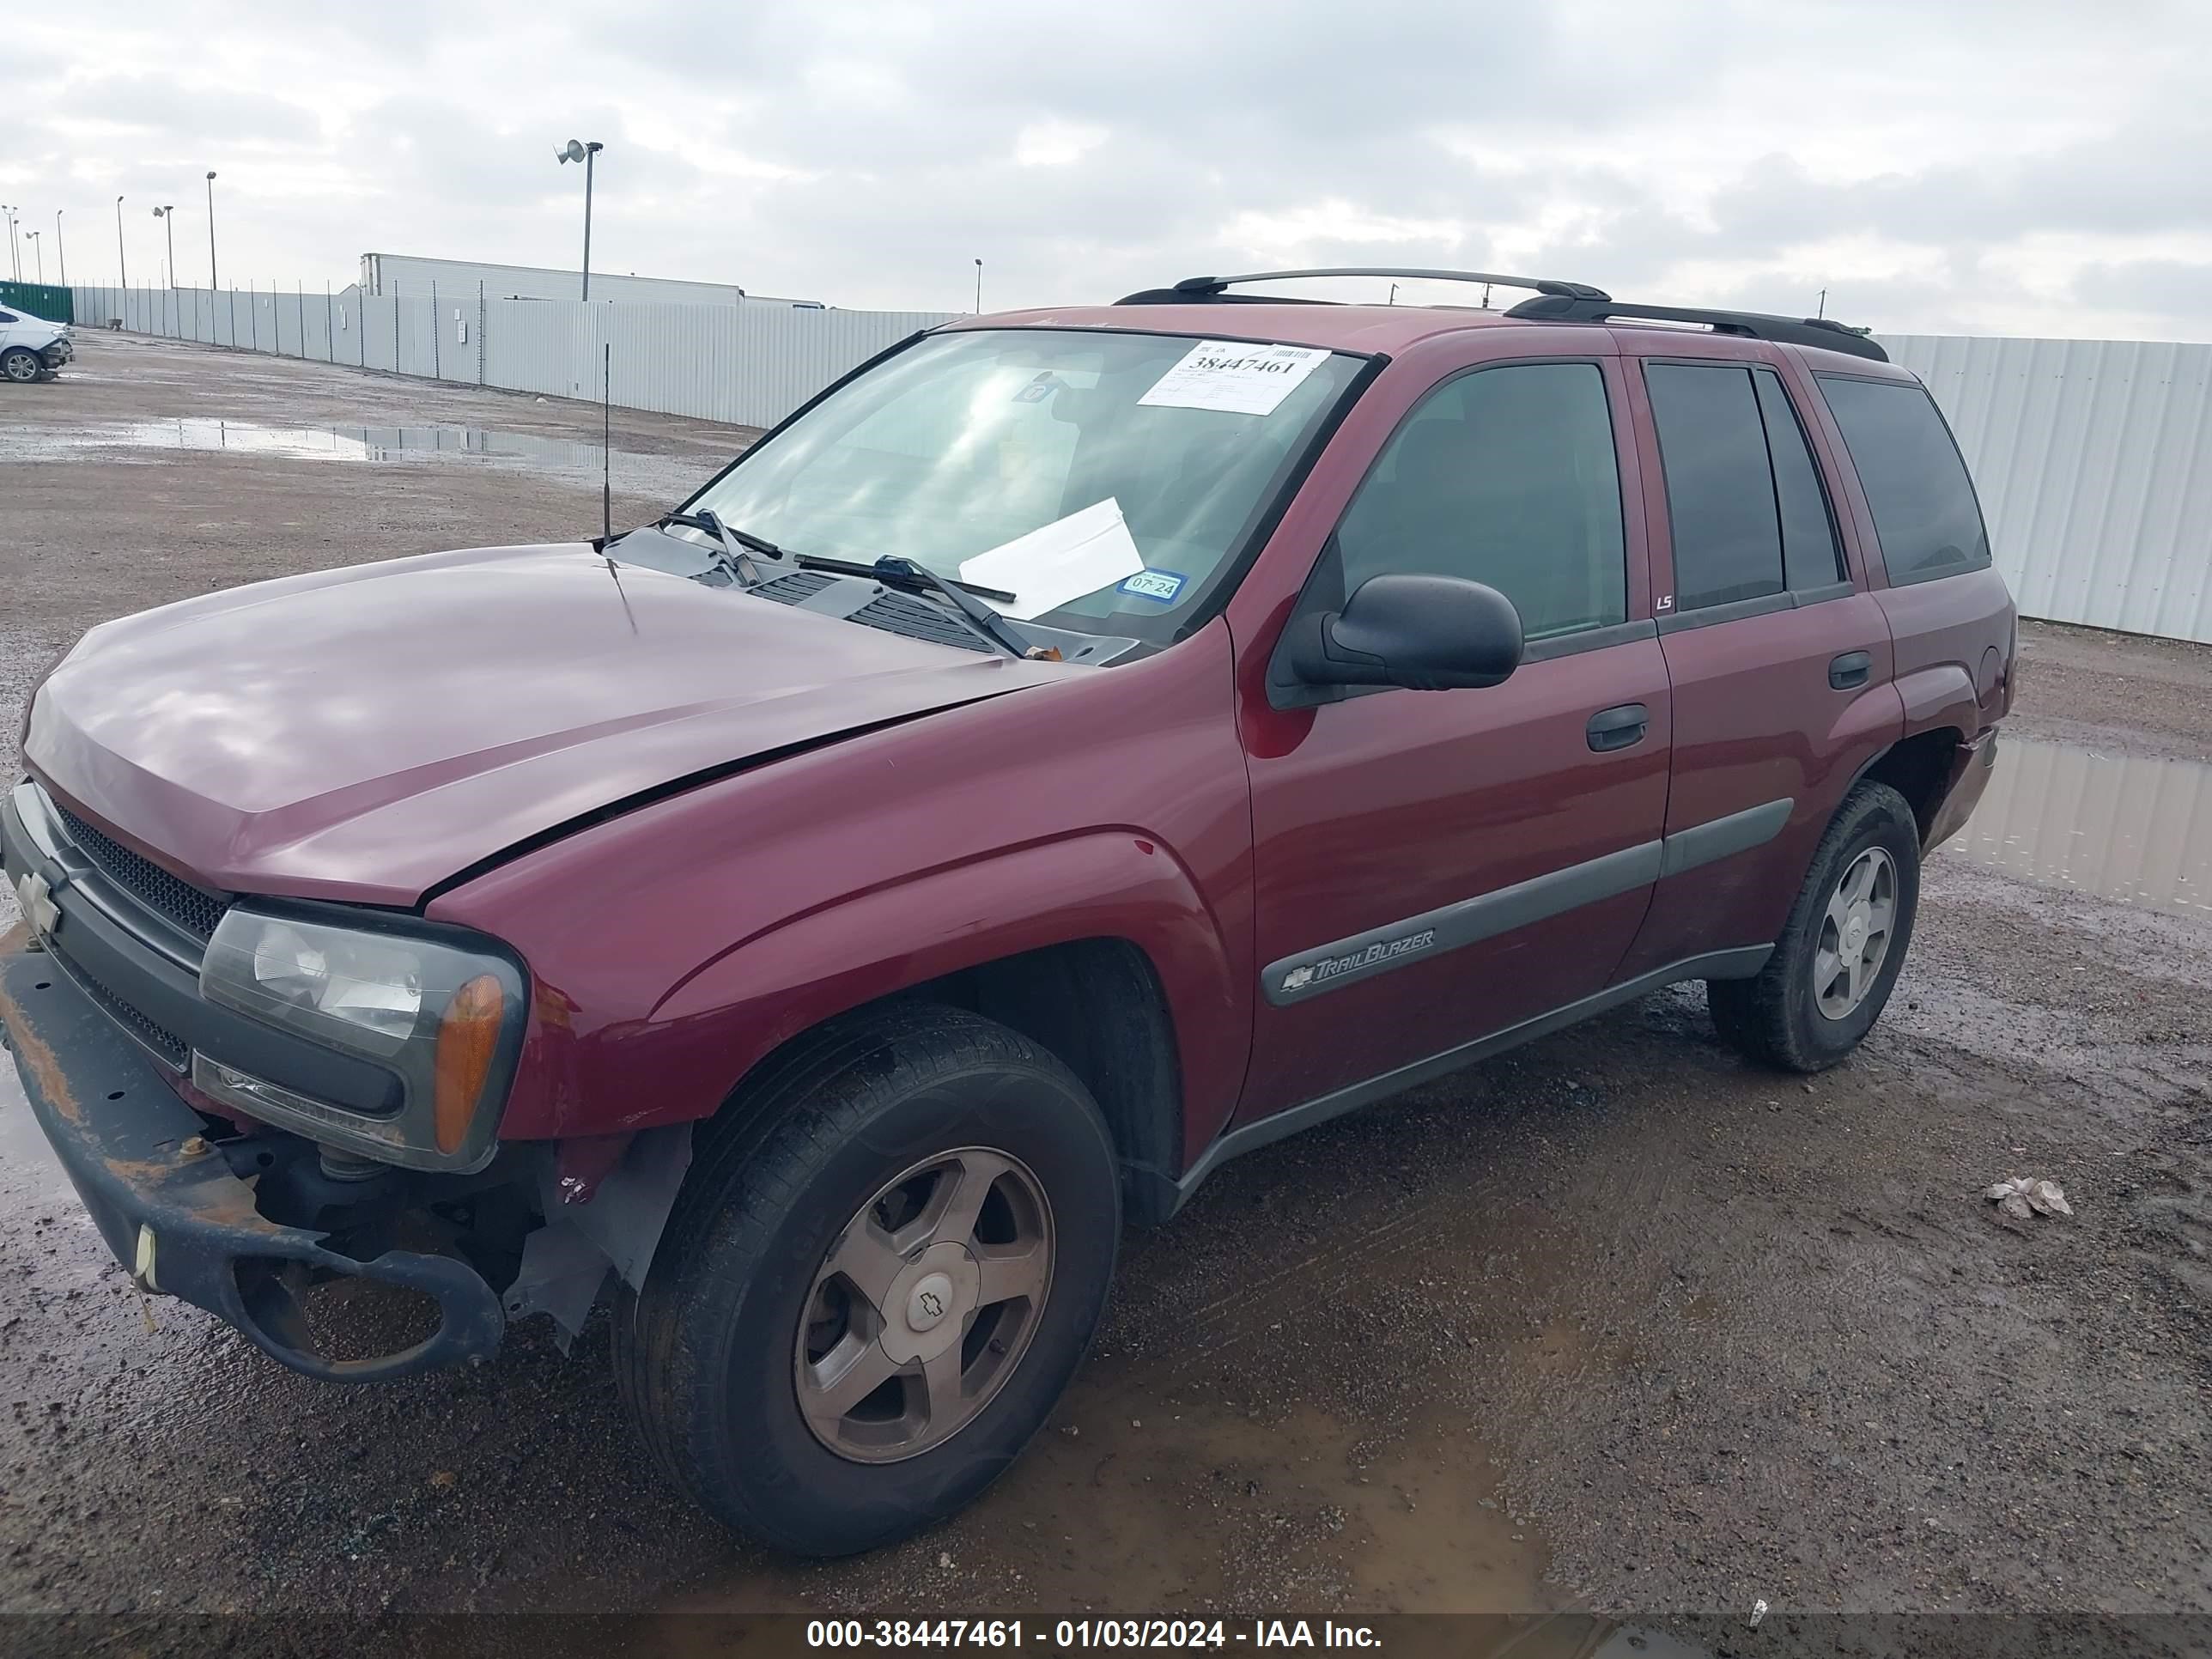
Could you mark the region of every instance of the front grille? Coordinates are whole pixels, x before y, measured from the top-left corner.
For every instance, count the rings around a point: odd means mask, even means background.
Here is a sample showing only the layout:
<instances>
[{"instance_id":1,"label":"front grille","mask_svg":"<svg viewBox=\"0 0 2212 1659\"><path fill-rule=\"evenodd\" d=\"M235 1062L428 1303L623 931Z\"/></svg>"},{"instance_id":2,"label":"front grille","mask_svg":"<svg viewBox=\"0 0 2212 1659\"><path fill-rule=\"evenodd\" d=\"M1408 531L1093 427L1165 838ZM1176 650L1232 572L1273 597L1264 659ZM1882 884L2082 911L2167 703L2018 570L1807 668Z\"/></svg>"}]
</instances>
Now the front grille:
<instances>
[{"instance_id":1,"label":"front grille","mask_svg":"<svg viewBox=\"0 0 2212 1659\"><path fill-rule=\"evenodd\" d=\"M53 808L72 842L102 873L137 899L204 942L209 940L228 906L224 899L184 881L118 842L56 802Z\"/></svg>"},{"instance_id":2,"label":"front grille","mask_svg":"<svg viewBox=\"0 0 2212 1659\"><path fill-rule=\"evenodd\" d=\"M74 957L68 957L50 942L47 951L66 970L73 981L93 1000L174 1070L182 1073L190 1060L190 1047L183 1039L151 1019L113 994L86 971Z\"/></svg>"}]
</instances>

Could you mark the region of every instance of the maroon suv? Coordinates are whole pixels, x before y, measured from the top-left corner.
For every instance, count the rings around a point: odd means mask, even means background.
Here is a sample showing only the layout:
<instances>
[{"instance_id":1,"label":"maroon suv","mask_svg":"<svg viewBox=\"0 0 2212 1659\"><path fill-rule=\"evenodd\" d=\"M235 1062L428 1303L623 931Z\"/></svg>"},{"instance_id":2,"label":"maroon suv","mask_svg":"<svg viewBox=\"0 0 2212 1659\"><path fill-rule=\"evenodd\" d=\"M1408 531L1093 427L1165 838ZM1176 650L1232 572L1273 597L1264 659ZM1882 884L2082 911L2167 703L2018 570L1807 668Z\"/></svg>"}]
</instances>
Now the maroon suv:
<instances>
[{"instance_id":1,"label":"maroon suv","mask_svg":"<svg viewBox=\"0 0 2212 1659\"><path fill-rule=\"evenodd\" d=\"M1674 981L1703 979L1721 1035L1761 1062L1808 1071L1842 1060L1878 1018L1906 957L1923 858L1972 810L2010 700L2015 620L1956 446L1920 382L1834 323L1637 306L1557 282L1508 313L1248 298L1231 279L1195 279L1105 307L967 319L915 337L827 389L659 524L591 544L444 552L213 593L92 629L36 691L0 834L27 922L0 942L0 1009L33 1109L109 1245L142 1286L210 1309L283 1364L331 1381L373 1380L493 1355L508 1322L544 1313L568 1340L608 1291L618 1386L671 1479L719 1516L793 1551L842 1553L894 1539L971 1499L1038 1430L1081 1358L1107 1294L1122 1220L1167 1218L1224 1159ZM425 1335L396 1352L333 1358L302 1310L309 1287L342 1275L415 1292Z\"/></svg>"}]
</instances>

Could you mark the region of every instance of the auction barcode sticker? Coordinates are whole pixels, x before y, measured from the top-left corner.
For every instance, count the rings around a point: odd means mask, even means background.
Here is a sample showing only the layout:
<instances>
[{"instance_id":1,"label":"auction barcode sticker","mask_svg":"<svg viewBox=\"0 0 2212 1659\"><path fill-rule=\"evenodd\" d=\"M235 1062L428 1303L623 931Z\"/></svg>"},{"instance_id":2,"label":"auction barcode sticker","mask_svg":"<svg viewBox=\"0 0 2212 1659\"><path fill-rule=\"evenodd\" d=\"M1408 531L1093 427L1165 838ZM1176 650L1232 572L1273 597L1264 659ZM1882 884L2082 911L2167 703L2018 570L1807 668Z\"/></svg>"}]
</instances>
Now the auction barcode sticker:
<instances>
[{"instance_id":1,"label":"auction barcode sticker","mask_svg":"<svg viewBox=\"0 0 2212 1659\"><path fill-rule=\"evenodd\" d=\"M1190 408L1265 416L1271 413L1329 355L1325 349L1284 345L1204 341L1197 344L1138 400L1140 406Z\"/></svg>"}]
</instances>

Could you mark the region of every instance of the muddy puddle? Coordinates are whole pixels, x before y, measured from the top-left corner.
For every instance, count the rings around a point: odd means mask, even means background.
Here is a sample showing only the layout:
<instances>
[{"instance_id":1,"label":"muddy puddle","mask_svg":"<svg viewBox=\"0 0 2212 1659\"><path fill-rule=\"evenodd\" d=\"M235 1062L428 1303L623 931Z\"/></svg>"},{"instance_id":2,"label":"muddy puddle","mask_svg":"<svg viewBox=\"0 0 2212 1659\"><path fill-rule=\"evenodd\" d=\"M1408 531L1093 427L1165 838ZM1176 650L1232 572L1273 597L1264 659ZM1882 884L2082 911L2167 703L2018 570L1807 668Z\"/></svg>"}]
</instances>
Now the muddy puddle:
<instances>
[{"instance_id":1,"label":"muddy puddle","mask_svg":"<svg viewBox=\"0 0 2212 1659\"><path fill-rule=\"evenodd\" d=\"M597 480L605 465L605 452L599 445L492 428L431 425L281 426L208 417L179 417L14 431L0 451L0 463L150 460L178 453L234 454L307 462L416 465L457 461ZM699 482L719 466L717 460L685 461L617 452L611 461L617 486L670 492Z\"/></svg>"},{"instance_id":2,"label":"muddy puddle","mask_svg":"<svg viewBox=\"0 0 2212 1659\"><path fill-rule=\"evenodd\" d=\"M1966 828L1946 848L1990 867L2040 884L2067 887L2115 900L2212 921L2212 766L2185 761L2104 754L2069 745L2005 739L1986 793Z\"/></svg>"},{"instance_id":3,"label":"muddy puddle","mask_svg":"<svg viewBox=\"0 0 2212 1659\"><path fill-rule=\"evenodd\" d=\"M1060 1617L1223 1619L1229 1647L1255 1619L1304 1617L1318 1631L1314 1607L1345 1608L1335 1622L1391 1614L1388 1646L1400 1653L1516 1656L1520 1659L1692 1659L1706 1650L1571 1609L1543 1577L1547 1554L1532 1524L1497 1499L1487 1450L1467 1424L1441 1420L1411 1429L1380 1452L1369 1449L1365 1431L1305 1407L1268 1419L1194 1401L1102 1431L1097 1390L1079 1382L1064 1413L1091 1426L1049 1429L988 1498L993 1577L1011 1565L1014 1602L1000 1589L986 1597L1042 1636ZM672 1595L641 1631L648 1650L694 1656L774 1647L789 1631L772 1616L799 1613L872 1619L957 1604L963 1541L945 1528L902 1552L924 1580L854 1609L849 1567L765 1566ZM1269 1585L1256 1606L1247 1578Z\"/></svg>"},{"instance_id":4,"label":"muddy puddle","mask_svg":"<svg viewBox=\"0 0 2212 1659\"><path fill-rule=\"evenodd\" d=\"M1365 1449L1365 1431L1303 1406L1279 1417L1245 1413L1225 1403L1188 1400L1144 1419L1107 1419L1099 1389L1080 1380L1056 1419L989 1496L994 1571L1012 1566L1028 1606L1053 1610L1194 1614L1243 1605L1240 1559L1265 1564L1269 1581L1302 1580L1328 1601L1391 1611L1540 1614L1559 1609L1559 1594L1542 1583L1547 1553L1533 1527L1497 1499L1486 1450L1465 1425L1440 1422L1409 1431L1378 1453ZM676 1594L665 1605L677 1624L701 1613L830 1610L816 1595L832 1587L821 1568L757 1568ZM961 1540L929 1539L908 1548L948 1575L957 1571Z\"/></svg>"},{"instance_id":5,"label":"muddy puddle","mask_svg":"<svg viewBox=\"0 0 2212 1659\"><path fill-rule=\"evenodd\" d=\"M68 1179L52 1153L25 1097L12 1055L0 1051L0 1192L15 1196L73 1196Z\"/></svg>"}]
</instances>

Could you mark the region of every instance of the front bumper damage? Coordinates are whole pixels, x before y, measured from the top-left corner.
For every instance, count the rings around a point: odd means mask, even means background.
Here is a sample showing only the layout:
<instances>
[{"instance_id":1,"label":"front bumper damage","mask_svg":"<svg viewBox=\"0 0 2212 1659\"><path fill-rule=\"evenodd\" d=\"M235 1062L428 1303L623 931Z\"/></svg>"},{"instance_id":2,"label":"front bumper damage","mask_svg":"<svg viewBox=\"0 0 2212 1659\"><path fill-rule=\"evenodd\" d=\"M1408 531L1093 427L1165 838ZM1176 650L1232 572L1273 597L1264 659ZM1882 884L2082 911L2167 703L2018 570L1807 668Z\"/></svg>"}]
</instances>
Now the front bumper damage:
<instances>
[{"instance_id":1,"label":"front bumper damage","mask_svg":"<svg viewBox=\"0 0 2212 1659\"><path fill-rule=\"evenodd\" d=\"M380 1381L489 1355L509 1322L548 1314L567 1348L612 1274L641 1289L689 1161L690 1125L503 1146L475 1172L406 1169L203 1096L190 1080L200 1061L228 1066L349 1109L374 1110L389 1080L380 1068L207 1001L198 991L199 954L226 898L181 882L61 810L28 781L0 799L0 866L20 894L29 925L0 938L0 1035L12 1048L35 1115L115 1256L144 1289L179 1297L229 1321L278 1361L321 1380ZM319 1347L301 1304L307 1290L334 1278L398 1286L434 1304L438 1328L426 1339L380 1328L388 1351L373 1358L334 1358ZM357 1326L333 1340L370 1336Z\"/></svg>"},{"instance_id":2,"label":"front bumper damage","mask_svg":"<svg viewBox=\"0 0 2212 1659\"><path fill-rule=\"evenodd\" d=\"M501 1297L472 1266L454 1257L392 1249L364 1260L332 1247L330 1235L274 1222L259 1212L252 1184L264 1144L252 1136L226 1142L210 1138L207 1123L170 1085L152 1058L19 927L0 939L0 1023L37 1120L110 1249L143 1290L173 1296L217 1315L283 1364L324 1381L380 1382L490 1355L500 1346L507 1321ZM439 1311L437 1328L411 1346L368 1359L332 1358L319 1350L299 1297L309 1279L332 1274L392 1285L430 1297Z\"/></svg>"}]
</instances>

